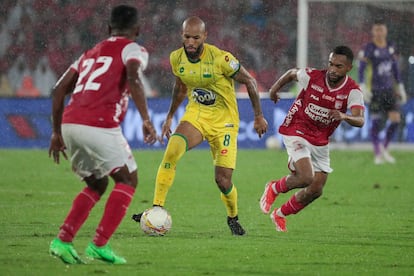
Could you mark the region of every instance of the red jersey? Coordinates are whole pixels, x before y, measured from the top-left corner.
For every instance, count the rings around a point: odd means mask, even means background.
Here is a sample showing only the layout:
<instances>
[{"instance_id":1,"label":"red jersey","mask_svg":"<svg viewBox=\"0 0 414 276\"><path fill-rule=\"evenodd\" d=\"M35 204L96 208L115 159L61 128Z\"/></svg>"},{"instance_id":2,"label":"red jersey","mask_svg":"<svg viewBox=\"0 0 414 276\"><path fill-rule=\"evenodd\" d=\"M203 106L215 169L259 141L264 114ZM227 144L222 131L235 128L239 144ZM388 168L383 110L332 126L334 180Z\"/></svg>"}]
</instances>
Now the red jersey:
<instances>
[{"instance_id":1,"label":"red jersey","mask_svg":"<svg viewBox=\"0 0 414 276\"><path fill-rule=\"evenodd\" d=\"M300 93L290 108L283 123L279 128L279 133L285 135L302 137L315 146L321 146L329 144L329 138L339 125L341 121L334 121L329 116L330 109L336 109L344 113L349 109L353 107L364 108L363 95L358 86L350 77L346 76L344 81L339 87L331 88L327 81L327 70L318 70L307 68L298 70L297 76L299 85L303 88Z\"/></svg>"},{"instance_id":2,"label":"red jersey","mask_svg":"<svg viewBox=\"0 0 414 276\"><path fill-rule=\"evenodd\" d=\"M91 49L83 53L80 58L73 63L69 70L74 70L79 74L77 82L70 100L64 111L62 123L70 123L86 125L105 128L111 128L119 126L123 119L127 110L129 95L127 90L126 73L126 63L130 60L138 60L140 63L140 70L144 70L148 63L148 54L145 48L130 40L123 37L111 37L99 43Z\"/></svg>"}]
</instances>

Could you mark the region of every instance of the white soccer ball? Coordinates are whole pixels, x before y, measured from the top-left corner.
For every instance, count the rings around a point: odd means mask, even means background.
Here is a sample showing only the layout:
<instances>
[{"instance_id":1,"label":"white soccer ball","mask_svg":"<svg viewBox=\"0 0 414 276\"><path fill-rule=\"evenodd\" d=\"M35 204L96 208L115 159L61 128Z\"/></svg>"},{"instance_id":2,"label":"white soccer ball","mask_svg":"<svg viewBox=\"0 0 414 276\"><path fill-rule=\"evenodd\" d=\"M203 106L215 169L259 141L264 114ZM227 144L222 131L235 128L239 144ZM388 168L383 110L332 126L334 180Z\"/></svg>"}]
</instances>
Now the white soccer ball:
<instances>
[{"instance_id":1,"label":"white soccer ball","mask_svg":"<svg viewBox=\"0 0 414 276\"><path fill-rule=\"evenodd\" d=\"M158 206L154 206L145 210L142 215L140 221L140 227L145 234L152 236L163 236L171 229L172 223L172 219L170 215L167 210L163 208Z\"/></svg>"},{"instance_id":2,"label":"white soccer ball","mask_svg":"<svg viewBox=\"0 0 414 276\"><path fill-rule=\"evenodd\" d=\"M281 145L279 139L274 136L271 136L267 138L265 142L266 144L266 148L269 149L280 149L281 147Z\"/></svg>"}]
</instances>

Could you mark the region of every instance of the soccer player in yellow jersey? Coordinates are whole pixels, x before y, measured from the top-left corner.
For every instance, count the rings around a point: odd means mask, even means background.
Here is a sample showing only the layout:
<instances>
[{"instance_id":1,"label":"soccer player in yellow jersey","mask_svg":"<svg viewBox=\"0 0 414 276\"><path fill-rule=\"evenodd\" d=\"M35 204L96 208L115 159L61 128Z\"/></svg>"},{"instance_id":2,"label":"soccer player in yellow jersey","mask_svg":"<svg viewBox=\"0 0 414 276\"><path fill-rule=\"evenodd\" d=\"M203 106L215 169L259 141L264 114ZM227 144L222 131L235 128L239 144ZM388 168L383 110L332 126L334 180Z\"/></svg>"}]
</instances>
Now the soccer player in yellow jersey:
<instances>
[{"instance_id":1,"label":"soccer player in yellow jersey","mask_svg":"<svg viewBox=\"0 0 414 276\"><path fill-rule=\"evenodd\" d=\"M232 181L232 174L236 164L237 140L239 125L239 116L233 80L246 85L254 112L254 128L260 138L267 130L268 124L263 116L255 80L231 53L222 50L205 42L207 35L204 21L197 17L188 17L182 25L182 33L183 47L171 52L170 59L173 73L176 77L173 91L171 104L164 124L162 128L162 137L166 136L169 140L164 156L157 173L153 206L164 206L168 190L174 182L176 165L185 152L197 146L205 140L209 143L215 167L215 180L221 192L221 198L227 209L227 222L233 235L244 235L245 231L238 222L237 190ZM175 133L171 135L171 124L175 111L187 96L188 102L185 113L176 129ZM140 214L132 216L136 220L140 220Z\"/></svg>"}]
</instances>

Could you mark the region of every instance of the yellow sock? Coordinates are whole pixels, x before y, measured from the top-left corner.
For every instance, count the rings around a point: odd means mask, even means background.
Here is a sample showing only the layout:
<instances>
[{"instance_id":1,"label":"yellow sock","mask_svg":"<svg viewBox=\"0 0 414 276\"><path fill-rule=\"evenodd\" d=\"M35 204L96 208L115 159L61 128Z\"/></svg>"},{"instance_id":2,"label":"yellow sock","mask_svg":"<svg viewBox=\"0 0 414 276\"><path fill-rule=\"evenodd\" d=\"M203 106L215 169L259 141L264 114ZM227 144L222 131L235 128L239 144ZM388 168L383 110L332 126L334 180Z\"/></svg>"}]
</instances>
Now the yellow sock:
<instances>
[{"instance_id":1,"label":"yellow sock","mask_svg":"<svg viewBox=\"0 0 414 276\"><path fill-rule=\"evenodd\" d=\"M225 193L221 193L221 199L224 203L227 211L227 215L230 217L234 217L238 215L238 205L237 207L238 196L236 187L233 184L232 187Z\"/></svg>"},{"instance_id":2,"label":"yellow sock","mask_svg":"<svg viewBox=\"0 0 414 276\"><path fill-rule=\"evenodd\" d=\"M156 178L155 188L154 195L153 204L156 205L164 206L166 198L168 191L172 185L175 177L176 167L178 161L183 155L187 150L187 141L185 137L178 134L173 134L170 138L162 161L159 167Z\"/></svg>"}]
</instances>

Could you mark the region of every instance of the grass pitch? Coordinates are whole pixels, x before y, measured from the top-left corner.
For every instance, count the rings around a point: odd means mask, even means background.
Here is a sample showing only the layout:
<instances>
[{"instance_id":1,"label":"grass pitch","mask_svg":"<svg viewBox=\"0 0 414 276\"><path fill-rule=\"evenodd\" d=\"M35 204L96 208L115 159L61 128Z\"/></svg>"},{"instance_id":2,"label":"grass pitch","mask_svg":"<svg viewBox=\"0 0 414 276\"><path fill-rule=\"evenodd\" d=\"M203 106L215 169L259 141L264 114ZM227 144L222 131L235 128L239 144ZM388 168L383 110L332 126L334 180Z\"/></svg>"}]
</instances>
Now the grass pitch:
<instances>
[{"instance_id":1,"label":"grass pitch","mask_svg":"<svg viewBox=\"0 0 414 276\"><path fill-rule=\"evenodd\" d=\"M63 160L61 165L56 165L48 158L46 150L0 150L0 167L2 171L0 190L0 228L1 232L0 275L280 275L414 275L414 187L413 152L394 152L398 162L394 165L374 166L371 151L332 151L331 162L334 172L330 175L323 196L298 214L288 217L287 225L289 233L277 233L268 216L261 213L258 202L266 181L288 174L286 163L287 158L285 151L255 150L240 150L238 156L238 166L234 174L234 182L237 186L239 195L239 217L248 234L243 237L232 237L226 223L225 209L220 199L219 191L214 183L213 168L209 150L196 150L188 152L178 165L176 180L168 196L166 206L173 218L173 229L164 237L146 237L130 218L132 214L143 210L151 205L156 171L162 156L163 151L149 151L135 152L139 168L140 184L126 216L110 242L114 250L129 261L126 265L110 265L97 261L84 265L68 266L48 255L49 242L54 238L74 198L83 185L71 171L69 162ZM74 243L81 256L87 244L92 238L110 190L92 211L89 219L80 231ZM292 191L287 194L280 195L274 206L282 204L292 195Z\"/></svg>"}]
</instances>

